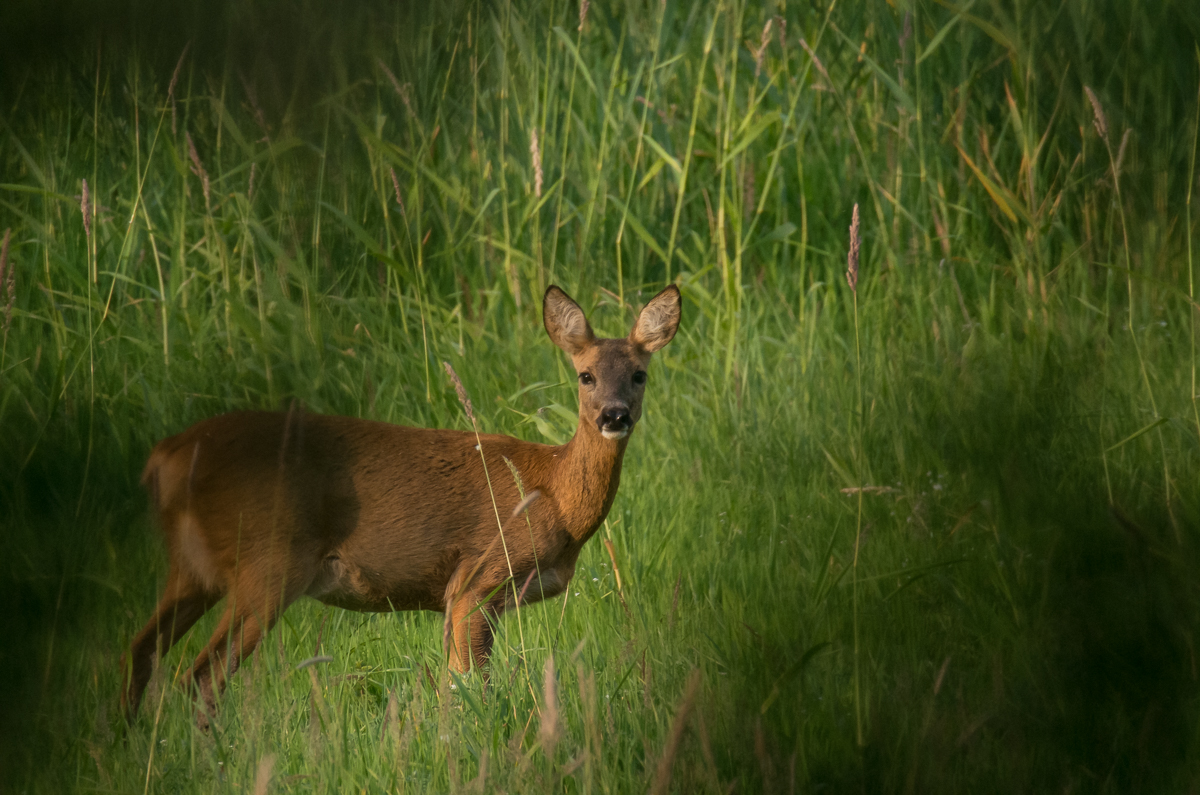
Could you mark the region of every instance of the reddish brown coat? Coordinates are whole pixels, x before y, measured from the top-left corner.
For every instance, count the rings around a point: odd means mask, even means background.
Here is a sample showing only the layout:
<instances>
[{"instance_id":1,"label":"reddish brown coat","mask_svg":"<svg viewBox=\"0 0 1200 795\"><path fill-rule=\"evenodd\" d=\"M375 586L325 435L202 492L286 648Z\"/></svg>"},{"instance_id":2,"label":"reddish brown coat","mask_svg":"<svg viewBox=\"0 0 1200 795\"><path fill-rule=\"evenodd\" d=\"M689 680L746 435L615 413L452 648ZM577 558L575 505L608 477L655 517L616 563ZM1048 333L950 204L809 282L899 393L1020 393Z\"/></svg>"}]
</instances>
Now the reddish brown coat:
<instances>
[{"instance_id":1,"label":"reddish brown coat","mask_svg":"<svg viewBox=\"0 0 1200 795\"><path fill-rule=\"evenodd\" d=\"M171 572L158 608L132 644L121 702L128 716L136 713L157 649L167 650L205 612L226 596L226 611L189 673L211 710L215 694L287 606L303 594L346 609L365 611L434 610L446 613L446 642L452 667L462 672L485 663L493 642L490 623L517 600L531 602L557 595L567 588L581 548L604 520L616 496L628 435L640 416L647 360L673 337L681 315L678 290L670 286L643 308L628 339L596 339L580 308L557 287L548 289L544 303L546 328L553 341L571 355L580 380L580 424L571 442L555 447L498 435L416 428L302 412L236 412L205 420L156 445L142 478L151 492L167 542Z\"/></svg>"}]
</instances>

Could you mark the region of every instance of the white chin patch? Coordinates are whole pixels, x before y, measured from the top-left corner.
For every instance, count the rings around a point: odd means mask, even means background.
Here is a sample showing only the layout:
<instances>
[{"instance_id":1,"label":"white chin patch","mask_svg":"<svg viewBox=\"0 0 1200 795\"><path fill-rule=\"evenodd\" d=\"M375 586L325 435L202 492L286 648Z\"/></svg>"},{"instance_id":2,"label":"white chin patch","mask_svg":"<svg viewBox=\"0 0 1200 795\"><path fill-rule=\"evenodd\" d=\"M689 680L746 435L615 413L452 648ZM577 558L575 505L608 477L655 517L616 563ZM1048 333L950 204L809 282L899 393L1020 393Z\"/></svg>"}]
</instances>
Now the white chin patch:
<instances>
[{"instance_id":1,"label":"white chin patch","mask_svg":"<svg viewBox=\"0 0 1200 795\"><path fill-rule=\"evenodd\" d=\"M629 433L628 429L618 431L606 430L601 431L603 437L610 440L619 440L625 438Z\"/></svg>"}]
</instances>

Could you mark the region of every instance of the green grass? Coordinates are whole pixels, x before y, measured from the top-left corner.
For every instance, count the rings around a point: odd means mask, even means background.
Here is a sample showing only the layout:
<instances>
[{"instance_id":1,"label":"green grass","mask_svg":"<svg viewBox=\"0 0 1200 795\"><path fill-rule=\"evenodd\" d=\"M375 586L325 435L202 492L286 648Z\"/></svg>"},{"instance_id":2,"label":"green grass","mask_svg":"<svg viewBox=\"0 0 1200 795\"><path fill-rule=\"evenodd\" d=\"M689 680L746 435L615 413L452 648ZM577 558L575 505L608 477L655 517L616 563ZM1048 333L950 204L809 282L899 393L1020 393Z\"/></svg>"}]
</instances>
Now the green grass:
<instances>
[{"instance_id":1,"label":"green grass","mask_svg":"<svg viewBox=\"0 0 1200 795\"><path fill-rule=\"evenodd\" d=\"M13 301L0 349L0 784L13 792L121 791L272 791L744 792L1189 791L1199 786L1200 461L1193 242L1197 98L1196 13L1183 4L889 4L593 3L581 31L578 5L547 0L521 4L452 2L419 14L373 2L336 10L312 3L182 7L177 17L130 3L39 48L33 5L16 17L0 88L0 231L8 228ZM630 445L621 492L600 537L613 541L625 603L600 540L586 547L568 597L507 615L499 630L490 683L448 677L435 614L361 615L299 602L235 678L210 733L195 729L189 696L173 684L213 627L210 616L165 657L138 721L127 728L116 713L119 656L151 611L167 567L137 476L154 441L222 410L303 402L313 410L437 427L467 427L440 361L460 372L485 430L556 442L573 430L573 373L541 329L540 294L555 282L579 299L601 335L626 334L638 305L671 280L685 295L682 331L651 367L645 416ZM857 297L844 280L851 207L860 204L864 240ZM550 731L544 671L553 658L560 722ZM539 197L530 134L536 129L543 176ZM1104 139L1084 87L1093 89L1104 115ZM87 228L79 206L84 178L91 198ZM334 662L295 669L317 653Z\"/></svg>"}]
</instances>

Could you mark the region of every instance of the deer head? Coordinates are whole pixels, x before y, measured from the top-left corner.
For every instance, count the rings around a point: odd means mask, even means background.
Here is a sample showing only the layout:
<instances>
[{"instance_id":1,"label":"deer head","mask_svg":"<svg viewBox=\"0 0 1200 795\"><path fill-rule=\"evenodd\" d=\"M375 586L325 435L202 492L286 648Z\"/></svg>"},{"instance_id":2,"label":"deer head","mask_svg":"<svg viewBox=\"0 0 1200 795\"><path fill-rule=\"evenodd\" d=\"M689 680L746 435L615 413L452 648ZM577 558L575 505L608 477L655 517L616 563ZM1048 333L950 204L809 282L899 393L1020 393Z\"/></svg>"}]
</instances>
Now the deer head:
<instances>
[{"instance_id":1,"label":"deer head","mask_svg":"<svg viewBox=\"0 0 1200 795\"><path fill-rule=\"evenodd\" d=\"M614 441L626 438L640 417L647 375L646 370L651 354L668 344L675 334L681 317L681 300L678 288L672 284L658 294L641 310L628 337L621 339L596 338L579 305L557 286L551 286L544 296L544 325L552 341L571 357L573 366L578 374L581 428L594 427L603 438Z\"/></svg>"}]
</instances>

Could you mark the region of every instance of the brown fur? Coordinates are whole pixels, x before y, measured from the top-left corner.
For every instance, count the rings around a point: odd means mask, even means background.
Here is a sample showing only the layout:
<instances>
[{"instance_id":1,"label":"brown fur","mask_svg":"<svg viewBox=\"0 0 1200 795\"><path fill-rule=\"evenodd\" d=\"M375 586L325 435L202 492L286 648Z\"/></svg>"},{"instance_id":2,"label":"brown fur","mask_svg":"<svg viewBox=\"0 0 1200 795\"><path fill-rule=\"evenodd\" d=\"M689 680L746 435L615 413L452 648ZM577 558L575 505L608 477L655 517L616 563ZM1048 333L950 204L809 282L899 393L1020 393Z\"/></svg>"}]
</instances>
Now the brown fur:
<instances>
[{"instance_id":1,"label":"brown fur","mask_svg":"<svg viewBox=\"0 0 1200 795\"><path fill-rule=\"evenodd\" d=\"M680 319L679 291L672 286L650 301L627 339L596 339L579 306L557 287L548 289L544 303L545 326L554 343L570 354L580 378L580 421L573 440L558 448L498 435L407 427L303 412L236 412L205 420L156 445L142 476L155 504L168 547L170 567L166 588L153 616L131 644L121 702L127 717L135 715L157 654L165 651L219 600L227 600L222 619L189 673L210 711L216 694L290 603L304 594L343 608L362 611L432 610L446 613L446 642L452 668L461 672L483 664L491 651L493 622L519 595L528 604L565 591L582 547L605 518L616 494L629 433L641 413L645 368L652 353L671 341ZM505 459L517 469L526 493L539 495L519 516L512 511L523 498Z\"/></svg>"}]
</instances>

